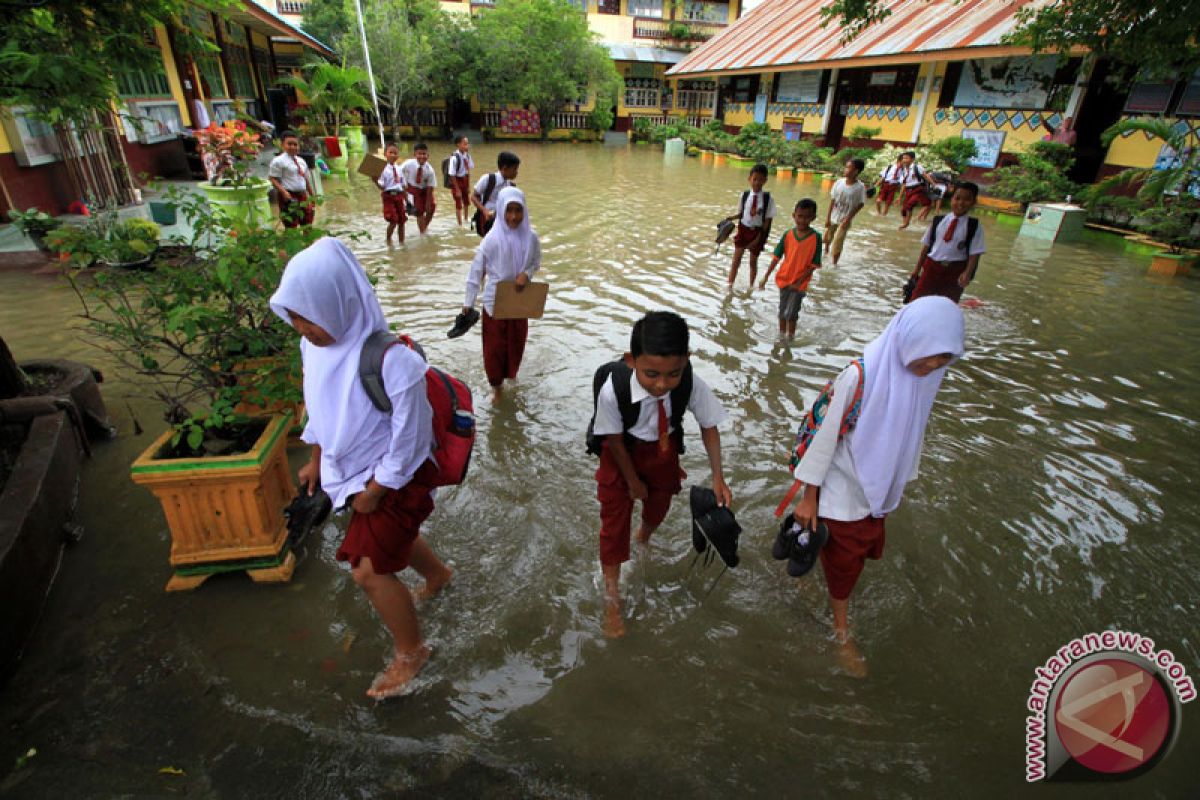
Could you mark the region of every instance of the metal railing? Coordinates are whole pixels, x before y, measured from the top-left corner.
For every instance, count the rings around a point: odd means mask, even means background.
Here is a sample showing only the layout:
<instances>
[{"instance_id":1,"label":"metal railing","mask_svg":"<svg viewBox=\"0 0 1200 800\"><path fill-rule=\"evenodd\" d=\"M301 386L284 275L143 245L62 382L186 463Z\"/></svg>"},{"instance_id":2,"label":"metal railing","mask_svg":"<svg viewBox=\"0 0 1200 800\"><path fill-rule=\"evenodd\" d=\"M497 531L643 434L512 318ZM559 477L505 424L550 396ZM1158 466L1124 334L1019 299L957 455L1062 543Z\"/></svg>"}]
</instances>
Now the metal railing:
<instances>
[{"instance_id":1,"label":"metal railing","mask_svg":"<svg viewBox=\"0 0 1200 800\"><path fill-rule=\"evenodd\" d=\"M304 13L308 0L277 0L276 4L278 13L283 14L287 14L300 15Z\"/></svg>"},{"instance_id":2,"label":"metal railing","mask_svg":"<svg viewBox=\"0 0 1200 800\"><path fill-rule=\"evenodd\" d=\"M638 17L633 19L633 37L639 39L665 40L685 42L699 42L708 40L725 28L724 24L693 21L671 20Z\"/></svg>"},{"instance_id":3,"label":"metal railing","mask_svg":"<svg viewBox=\"0 0 1200 800\"><path fill-rule=\"evenodd\" d=\"M677 115L647 115L635 114L630 117L634 120L647 119L653 124L658 125L685 123L694 127L700 127L708 122L710 118L697 115L689 115L685 116Z\"/></svg>"}]
</instances>

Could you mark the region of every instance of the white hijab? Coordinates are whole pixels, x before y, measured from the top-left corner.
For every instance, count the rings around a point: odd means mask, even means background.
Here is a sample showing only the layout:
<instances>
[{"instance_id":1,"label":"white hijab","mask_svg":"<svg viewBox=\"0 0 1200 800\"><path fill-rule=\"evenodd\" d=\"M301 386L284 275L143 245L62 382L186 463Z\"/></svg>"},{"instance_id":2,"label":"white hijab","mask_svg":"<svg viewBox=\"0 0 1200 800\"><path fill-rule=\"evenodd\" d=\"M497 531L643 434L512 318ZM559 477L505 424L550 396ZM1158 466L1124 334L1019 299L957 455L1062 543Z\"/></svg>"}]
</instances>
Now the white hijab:
<instances>
[{"instance_id":1,"label":"white hijab","mask_svg":"<svg viewBox=\"0 0 1200 800\"><path fill-rule=\"evenodd\" d=\"M537 236L532 229L529 212L523 192L515 186L509 186L501 189L496 202L496 215L495 222L481 244L481 248L490 265L503 265L515 273L525 271L534 252L533 242ZM509 227L504 217L506 209L510 203L518 203L524 211L522 222L514 229Z\"/></svg>"},{"instance_id":2,"label":"white hijab","mask_svg":"<svg viewBox=\"0 0 1200 800\"><path fill-rule=\"evenodd\" d=\"M366 431L380 423L376 417L382 413L373 406L361 386L358 374L359 354L363 343L373 331L388 329L384 314L362 267L346 246L335 238L324 237L293 257L285 269L279 287L270 300L271 310L291 325L288 309L320 326L335 339L334 344L324 347L314 346L305 339L301 344L304 367L304 395L310 420L305 439L321 445L323 455L337 461L354 452Z\"/></svg>"},{"instance_id":3,"label":"white hijab","mask_svg":"<svg viewBox=\"0 0 1200 800\"><path fill-rule=\"evenodd\" d=\"M964 353L964 325L961 310L951 299L939 296L927 296L913 301L896 314L882 333L864 351L865 380L861 411L850 442L856 472L874 516L883 516L898 507L905 487L916 465L931 408L946 370L944 366L921 378L907 369L907 365L918 359L948 353L956 360Z\"/></svg>"}]
</instances>

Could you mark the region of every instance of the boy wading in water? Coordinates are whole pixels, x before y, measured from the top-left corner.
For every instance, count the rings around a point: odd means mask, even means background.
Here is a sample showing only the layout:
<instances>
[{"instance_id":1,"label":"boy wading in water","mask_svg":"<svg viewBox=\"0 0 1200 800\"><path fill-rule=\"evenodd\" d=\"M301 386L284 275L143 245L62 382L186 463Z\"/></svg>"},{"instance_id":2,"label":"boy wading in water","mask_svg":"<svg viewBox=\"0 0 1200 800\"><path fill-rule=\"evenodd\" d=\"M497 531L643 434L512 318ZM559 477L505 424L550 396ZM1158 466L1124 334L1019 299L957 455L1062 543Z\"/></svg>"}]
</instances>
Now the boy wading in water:
<instances>
[{"instance_id":1,"label":"boy wading in water","mask_svg":"<svg viewBox=\"0 0 1200 800\"><path fill-rule=\"evenodd\" d=\"M631 517L634 501L642 501L641 524L637 535L639 543L645 545L666 516L673 496L680 491L684 475L678 460L683 448L682 418L685 410L692 412L698 422L712 472L713 489L719 506L729 506L733 496L723 477L718 426L728 416L708 385L691 371L688 328L683 318L671 311L650 312L633 326L629 350L621 360L600 367L595 380L604 380L597 393L588 451L601 457L595 477L601 509L600 558L604 578L606 605L604 632L610 638L624 636L625 628L622 616L619 583L621 565L630 559Z\"/></svg>"},{"instance_id":2,"label":"boy wading in water","mask_svg":"<svg viewBox=\"0 0 1200 800\"><path fill-rule=\"evenodd\" d=\"M866 199L866 187L858 178L865 166L863 159L852 159L845 163L843 177L837 181L831 191L830 206L826 217L825 252L831 255L834 267L838 264L843 248L846 235L854 218L865 205Z\"/></svg>"},{"instance_id":3,"label":"boy wading in water","mask_svg":"<svg viewBox=\"0 0 1200 800\"><path fill-rule=\"evenodd\" d=\"M406 189L410 196L414 207L419 233L424 235L436 210L435 190L437 186L437 180L433 166L428 163L428 146L421 141L414 146L414 156L403 163L401 167Z\"/></svg>"},{"instance_id":4,"label":"boy wading in water","mask_svg":"<svg viewBox=\"0 0 1200 800\"><path fill-rule=\"evenodd\" d=\"M399 232L399 243L403 245L405 238L406 206L407 194L405 190L405 182L401 168L397 163L400 151L395 143L389 143L385 150L386 165L377 183L380 187L383 217L388 224L386 235L386 243L391 246L393 233Z\"/></svg>"},{"instance_id":5,"label":"boy wading in water","mask_svg":"<svg viewBox=\"0 0 1200 800\"><path fill-rule=\"evenodd\" d=\"M951 215L937 217L926 232L916 267L909 278L914 284L911 300L930 295L941 295L958 302L965 288L975 276L981 255L985 252L984 234L977 219L968 216L976 203L978 186L970 182L961 182L955 186L951 201Z\"/></svg>"},{"instance_id":6,"label":"boy wading in water","mask_svg":"<svg viewBox=\"0 0 1200 800\"><path fill-rule=\"evenodd\" d=\"M757 276L758 258L765 246L776 211L775 203L769 193L763 191L768 175L767 166L757 163L752 169L748 179L750 190L742 193L738 213L727 218L738 222L730 271L727 282L729 287L733 288L745 252L749 250L749 284L752 289Z\"/></svg>"},{"instance_id":7,"label":"boy wading in water","mask_svg":"<svg viewBox=\"0 0 1200 800\"><path fill-rule=\"evenodd\" d=\"M389 664L368 689L367 695L380 700L402 692L431 654L423 642L411 592L394 574L411 565L426 581L418 597L432 597L450 580L452 573L420 535L420 526L434 508L432 490L438 469L431 457L434 450L433 412L425 394L425 362L414 350L401 346L387 349L381 375L394 411L389 415L377 409L367 395L358 372L360 352L370 333L387 330L387 323L365 273L349 250L338 240L326 237L297 254L288 264L270 308L301 334L305 400L310 418L301 438L312 446L311 458L298 475L303 490L311 494L320 485L331 497L335 510L350 505L353 514L335 558L350 563L353 580L361 587L394 639L394 652Z\"/></svg>"},{"instance_id":8,"label":"boy wading in water","mask_svg":"<svg viewBox=\"0 0 1200 800\"><path fill-rule=\"evenodd\" d=\"M780 293L778 317L779 321L779 332L794 339L800 309L807 292L812 275L821 265L822 244L820 234L810 227L817 214L817 205L812 199L804 198L797 202L793 212L794 228L783 235L775 249L773 257L758 288L763 288L776 266L782 263L776 276L776 283Z\"/></svg>"},{"instance_id":9,"label":"boy wading in water","mask_svg":"<svg viewBox=\"0 0 1200 800\"><path fill-rule=\"evenodd\" d=\"M906 305L865 349L862 360L861 402L855 419L849 419L860 384L859 366L852 363L837 376L824 418L794 472L794 478L806 486L792 513L796 522L812 531L818 518L828 526L829 539L819 553L829 592L834 634L843 668L854 676L865 676L866 664L850 633L848 618L849 599L867 560L881 558L885 540L884 518L900 505L906 484L916 478L928 418L947 366L964 353L963 314L950 299L930 296ZM839 436L843 419L853 425L844 435Z\"/></svg>"},{"instance_id":10,"label":"boy wading in water","mask_svg":"<svg viewBox=\"0 0 1200 800\"><path fill-rule=\"evenodd\" d=\"M305 161L299 157L300 144L298 136L293 131L283 131L280 139L283 152L271 161L268 168L268 177L277 193L281 221L285 227L295 227L312 224L315 216L315 207L310 196L310 181L309 170Z\"/></svg>"},{"instance_id":11,"label":"boy wading in water","mask_svg":"<svg viewBox=\"0 0 1200 800\"><path fill-rule=\"evenodd\" d=\"M450 188L455 204L457 224L461 226L467 218L471 205L471 194L470 173L474 166L473 159L469 152L469 138L464 135L455 140L456 149L450 158L448 168Z\"/></svg>"}]
</instances>

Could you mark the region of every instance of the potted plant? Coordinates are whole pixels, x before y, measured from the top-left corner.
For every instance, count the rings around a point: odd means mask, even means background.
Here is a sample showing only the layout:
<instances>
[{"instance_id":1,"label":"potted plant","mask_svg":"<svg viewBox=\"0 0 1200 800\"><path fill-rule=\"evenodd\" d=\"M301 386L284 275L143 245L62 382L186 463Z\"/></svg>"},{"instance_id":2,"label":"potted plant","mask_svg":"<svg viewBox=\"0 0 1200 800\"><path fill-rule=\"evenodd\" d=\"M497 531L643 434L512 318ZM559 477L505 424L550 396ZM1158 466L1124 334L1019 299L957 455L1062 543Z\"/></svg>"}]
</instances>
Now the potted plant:
<instances>
[{"instance_id":1,"label":"potted plant","mask_svg":"<svg viewBox=\"0 0 1200 800\"><path fill-rule=\"evenodd\" d=\"M61 223L53 217L35 208L30 208L23 212L14 209L8 212L9 218L22 232L26 236L31 239L37 248L44 253L48 254L52 251L45 242L45 236L52 231L59 227Z\"/></svg>"},{"instance_id":2,"label":"potted plant","mask_svg":"<svg viewBox=\"0 0 1200 800\"><path fill-rule=\"evenodd\" d=\"M1031 144L1018 155L1018 164L999 168L987 174L994 181L987 191L990 196L1019 204L1022 208L1030 203L1063 200L1070 195L1077 194L1079 186L1065 177L1074 162L1073 150L1069 146L1053 142L1039 141ZM925 171L932 171L931 165Z\"/></svg>"},{"instance_id":3,"label":"potted plant","mask_svg":"<svg viewBox=\"0 0 1200 800\"><path fill-rule=\"evenodd\" d=\"M349 150L348 143L342 134L343 126L351 121L351 113L369 108L370 102L362 92L362 86L369 80L369 74L359 67L343 67L325 61L309 66L310 74L307 80L298 76L285 77L282 82L295 88L308 99L311 110L319 121L322 130L326 136L330 135L328 122L332 120L332 136L338 140L340 154L336 156L327 153L328 166L334 174L343 175L347 173L346 161Z\"/></svg>"},{"instance_id":4,"label":"potted plant","mask_svg":"<svg viewBox=\"0 0 1200 800\"><path fill-rule=\"evenodd\" d=\"M359 111L355 110L349 113L349 123L343 126L343 132L347 147L347 154L362 156L366 151L366 138Z\"/></svg>"},{"instance_id":5,"label":"potted plant","mask_svg":"<svg viewBox=\"0 0 1200 800\"><path fill-rule=\"evenodd\" d=\"M112 267L135 268L149 266L159 246L160 228L155 222L141 218L121 219L115 210L107 209L91 215L83 225L62 225L46 235L46 246L58 254L61 262L85 269L97 263Z\"/></svg>"},{"instance_id":6,"label":"potted plant","mask_svg":"<svg viewBox=\"0 0 1200 800\"><path fill-rule=\"evenodd\" d=\"M1186 273L1197 263L1196 251L1187 252L1187 248L1200 248L1200 236L1195 231L1200 215L1200 202L1185 192L1140 212L1136 222L1138 229L1153 240L1166 246L1168 251L1152 256L1151 273L1172 276Z\"/></svg>"},{"instance_id":7,"label":"potted plant","mask_svg":"<svg viewBox=\"0 0 1200 800\"><path fill-rule=\"evenodd\" d=\"M298 398L299 355L294 332L272 314L267 303L289 258L324 233L314 228L275 229L209 214L198 197L179 197L178 205L195 230L191 240L182 242L184 257L162 263L154 272L113 271L70 276L93 341L162 403L169 427L148 446L131 467L131 477L159 497L171 534L170 562L175 570L167 590L192 589L216 571L245 570L256 580L289 580L295 559L287 548L283 508L294 493L285 455L286 432L293 422L289 411L258 418L239 413L238 406L248 399L246 375L254 375L253 388L264 406ZM246 362L254 357L268 360L248 370Z\"/></svg>"},{"instance_id":8,"label":"potted plant","mask_svg":"<svg viewBox=\"0 0 1200 800\"><path fill-rule=\"evenodd\" d=\"M235 120L221 125L213 124L197 133L199 146L209 179L198 185L213 212L231 219L256 224L267 224L273 218L269 199L270 183L266 179L253 176L252 169L261 148L259 135L247 128L245 124Z\"/></svg>"}]
</instances>

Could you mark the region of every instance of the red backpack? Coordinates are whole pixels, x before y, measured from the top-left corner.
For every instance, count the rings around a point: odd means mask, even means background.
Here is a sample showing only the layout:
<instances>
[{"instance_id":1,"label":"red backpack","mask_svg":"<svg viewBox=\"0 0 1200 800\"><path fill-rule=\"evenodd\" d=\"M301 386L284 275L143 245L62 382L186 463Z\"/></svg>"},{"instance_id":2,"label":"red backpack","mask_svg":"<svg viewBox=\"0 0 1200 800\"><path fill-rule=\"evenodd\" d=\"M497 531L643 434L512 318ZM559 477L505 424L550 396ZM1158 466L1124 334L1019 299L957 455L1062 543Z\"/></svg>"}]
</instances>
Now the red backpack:
<instances>
[{"instance_id":1,"label":"red backpack","mask_svg":"<svg viewBox=\"0 0 1200 800\"><path fill-rule=\"evenodd\" d=\"M434 458L438 466L438 473L434 482L435 486L459 485L465 480L476 435L472 396L469 387L459 379L434 367L427 367L425 378L427 399L433 411L433 425L435 441ZM420 346L407 336L396 336L387 331L376 331L366 340L360 352L359 375L363 387L374 406L385 413L391 413L392 405L382 381L382 366L385 353L393 345L402 344L415 351L425 360L425 353Z\"/></svg>"},{"instance_id":2,"label":"red backpack","mask_svg":"<svg viewBox=\"0 0 1200 800\"><path fill-rule=\"evenodd\" d=\"M789 461L789 471L793 474L825 419L826 412L833 396L834 381L830 380L825 386L803 418L797 430L794 444ZM858 370L858 378L854 395L841 423L838 434L840 440L856 423L861 410L865 377L864 364L863 359L859 358L851 362ZM793 500L802 484L800 480L795 481L775 511L775 517L781 517Z\"/></svg>"}]
</instances>

